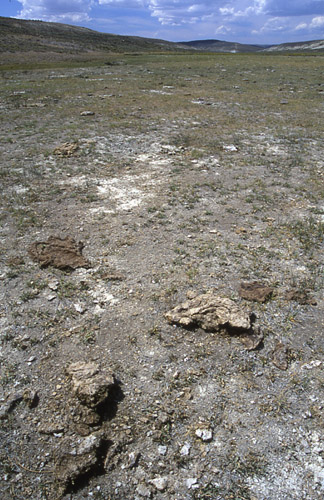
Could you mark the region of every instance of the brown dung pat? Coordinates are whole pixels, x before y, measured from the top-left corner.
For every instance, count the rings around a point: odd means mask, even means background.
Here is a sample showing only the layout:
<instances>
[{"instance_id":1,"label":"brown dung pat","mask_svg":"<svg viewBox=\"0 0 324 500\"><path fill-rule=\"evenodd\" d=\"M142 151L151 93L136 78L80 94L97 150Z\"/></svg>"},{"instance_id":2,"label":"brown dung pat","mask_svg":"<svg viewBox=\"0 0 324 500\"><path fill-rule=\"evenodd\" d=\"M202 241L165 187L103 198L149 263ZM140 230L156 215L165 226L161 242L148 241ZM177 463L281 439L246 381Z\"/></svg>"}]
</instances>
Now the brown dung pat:
<instances>
[{"instance_id":1,"label":"brown dung pat","mask_svg":"<svg viewBox=\"0 0 324 500\"><path fill-rule=\"evenodd\" d=\"M82 256L82 250L84 246L82 242L76 242L72 237L61 238L53 236L50 236L46 242L35 242L30 246L28 251L33 260L39 263L42 268L52 266L62 270L73 270L80 267L90 268L90 262Z\"/></svg>"}]
</instances>

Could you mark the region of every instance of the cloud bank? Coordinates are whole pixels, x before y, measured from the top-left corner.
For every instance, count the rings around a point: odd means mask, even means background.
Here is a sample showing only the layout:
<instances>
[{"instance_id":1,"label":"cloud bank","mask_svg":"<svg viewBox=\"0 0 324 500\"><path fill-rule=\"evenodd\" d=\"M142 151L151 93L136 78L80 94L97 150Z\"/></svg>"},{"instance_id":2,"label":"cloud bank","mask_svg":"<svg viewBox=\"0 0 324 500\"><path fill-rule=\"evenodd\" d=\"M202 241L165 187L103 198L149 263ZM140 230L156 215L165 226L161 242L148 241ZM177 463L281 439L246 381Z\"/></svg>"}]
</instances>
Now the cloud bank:
<instances>
[{"instance_id":1,"label":"cloud bank","mask_svg":"<svg viewBox=\"0 0 324 500\"><path fill-rule=\"evenodd\" d=\"M49 21L79 24L106 32L113 27L116 33L136 34L140 36L158 36L171 40L213 38L223 35L232 40L253 43L276 43L306 39L324 38L324 0L176 0L18 0L21 5L21 9L16 17L24 19L38 19Z\"/></svg>"},{"instance_id":2,"label":"cloud bank","mask_svg":"<svg viewBox=\"0 0 324 500\"><path fill-rule=\"evenodd\" d=\"M94 0L71 0L67 1L63 0L18 0L22 5L22 9L17 17L24 19L38 19L53 22L76 22L74 23L89 21L90 19L89 14L96 1Z\"/></svg>"}]
</instances>

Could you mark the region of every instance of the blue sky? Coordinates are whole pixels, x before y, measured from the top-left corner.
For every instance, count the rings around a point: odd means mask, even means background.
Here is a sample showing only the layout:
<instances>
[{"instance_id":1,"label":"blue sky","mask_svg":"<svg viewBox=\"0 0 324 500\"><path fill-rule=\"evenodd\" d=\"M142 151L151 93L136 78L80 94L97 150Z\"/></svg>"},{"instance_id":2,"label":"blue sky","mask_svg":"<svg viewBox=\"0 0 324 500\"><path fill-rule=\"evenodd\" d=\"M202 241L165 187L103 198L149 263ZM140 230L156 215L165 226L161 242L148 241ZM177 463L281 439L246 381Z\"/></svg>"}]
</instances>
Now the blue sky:
<instances>
[{"instance_id":1,"label":"blue sky","mask_svg":"<svg viewBox=\"0 0 324 500\"><path fill-rule=\"evenodd\" d=\"M319 39L324 39L324 0L124 0L1 0L0 15L25 19L36 19L73 24L108 33L136 35L175 41L180 41L211 38L244 43L274 44L278 43Z\"/></svg>"}]
</instances>

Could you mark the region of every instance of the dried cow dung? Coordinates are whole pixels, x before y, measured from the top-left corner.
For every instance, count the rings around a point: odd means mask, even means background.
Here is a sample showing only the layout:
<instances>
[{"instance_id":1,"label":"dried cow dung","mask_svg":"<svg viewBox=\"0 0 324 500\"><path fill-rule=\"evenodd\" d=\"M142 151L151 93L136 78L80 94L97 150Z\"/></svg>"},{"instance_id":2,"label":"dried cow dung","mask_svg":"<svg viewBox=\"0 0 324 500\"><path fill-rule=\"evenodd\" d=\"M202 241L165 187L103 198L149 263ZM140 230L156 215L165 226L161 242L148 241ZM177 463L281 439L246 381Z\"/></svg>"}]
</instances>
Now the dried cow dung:
<instances>
[{"instance_id":1,"label":"dried cow dung","mask_svg":"<svg viewBox=\"0 0 324 500\"><path fill-rule=\"evenodd\" d=\"M188 328L195 327L200 327L207 331L217 331L223 328L230 330L250 330L251 326L251 320L249 314L237 306L235 302L230 299L219 297L211 291L190 299L166 313L165 318L171 323L175 323Z\"/></svg>"},{"instance_id":2,"label":"dried cow dung","mask_svg":"<svg viewBox=\"0 0 324 500\"><path fill-rule=\"evenodd\" d=\"M81 403L90 408L95 408L106 400L109 395L109 393L115 384L114 376L110 370L102 370L98 364L91 362L86 363L82 362L77 362L67 366L67 373L71 376L73 389L74 394L77 396Z\"/></svg>"},{"instance_id":3,"label":"dried cow dung","mask_svg":"<svg viewBox=\"0 0 324 500\"><path fill-rule=\"evenodd\" d=\"M240 285L239 293L241 297L247 300L260 302L261 303L265 302L271 296L273 292L273 288L256 281L248 283L243 281Z\"/></svg>"},{"instance_id":4,"label":"dried cow dung","mask_svg":"<svg viewBox=\"0 0 324 500\"><path fill-rule=\"evenodd\" d=\"M84 246L82 242L76 242L73 238L67 237L62 239L51 235L46 242L34 242L29 248L29 254L35 262L39 262L41 267L44 268L48 266L52 266L64 270L73 270L80 267L88 268L90 265L89 261L84 258L81 253Z\"/></svg>"},{"instance_id":5,"label":"dried cow dung","mask_svg":"<svg viewBox=\"0 0 324 500\"><path fill-rule=\"evenodd\" d=\"M86 484L92 476L94 478L103 467L103 458L107 451L107 444L103 432L97 432L82 438L78 438L76 441L72 441L71 438L65 438L60 444L59 456L56 459L54 470L58 483L58 498L62 498L65 493L76 491L82 484Z\"/></svg>"},{"instance_id":6,"label":"dried cow dung","mask_svg":"<svg viewBox=\"0 0 324 500\"><path fill-rule=\"evenodd\" d=\"M69 157L75 154L78 149L78 144L76 143L70 143L66 142L54 149L53 153L58 156L63 157Z\"/></svg>"}]
</instances>

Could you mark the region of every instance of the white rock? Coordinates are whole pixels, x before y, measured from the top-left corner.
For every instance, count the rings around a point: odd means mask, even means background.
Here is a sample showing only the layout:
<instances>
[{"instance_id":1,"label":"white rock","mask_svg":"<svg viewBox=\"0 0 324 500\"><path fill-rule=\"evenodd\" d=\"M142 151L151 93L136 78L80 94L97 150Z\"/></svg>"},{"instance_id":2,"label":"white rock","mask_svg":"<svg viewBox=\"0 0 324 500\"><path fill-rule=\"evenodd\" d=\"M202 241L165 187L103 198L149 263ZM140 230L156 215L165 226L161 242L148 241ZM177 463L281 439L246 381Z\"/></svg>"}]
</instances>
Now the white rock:
<instances>
[{"instance_id":1,"label":"white rock","mask_svg":"<svg viewBox=\"0 0 324 500\"><path fill-rule=\"evenodd\" d=\"M52 293L53 294L48 294L47 293L46 298L48 301L52 301L57 298L56 294Z\"/></svg>"},{"instance_id":2,"label":"white rock","mask_svg":"<svg viewBox=\"0 0 324 500\"><path fill-rule=\"evenodd\" d=\"M167 451L167 446L162 446L162 445L158 447L158 450L159 454L163 456L166 455Z\"/></svg>"},{"instance_id":3,"label":"white rock","mask_svg":"<svg viewBox=\"0 0 324 500\"><path fill-rule=\"evenodd\" d=\"M150 498L151 498L152 494L151 490L146 486L142 484L141 484L137 486L136 491L141 497Z\"/></svg>"},{"instance_id":4,"label":"white rock","mask_svg":"<svg viewBox=\"0 0 324 500\"><path fill-rule=\"evenodd\" d=\"M48 286L51 290L56 291L58 289L59 281L55 279L48 281Z\"/></svg>"},{"instance_id":5,"label":"white rock","mask_svg":"<svg viewBox=\"0 0 324 500\"><path fill-rule=\"evenodd\" d=\"M101 440L99 436L94 434L88 436L81 440L79 446L78 445L77 455L81 455L87 453L91 453L94 449L98 448L101 442Z\"/></svg>"},{"instance_id":6,"label":"white rock","mask_svg":"<svg viewBox=\"0 0 324 500\"><path fill-rule=\"evenodd\" d=\"M234 152L238 150L236 146L232 144L230 145L224 145L223 148L225 151Z\"/></svg>"},{"instance_id":7,"label":"white rock","mask_svg":"<svg viewBox=\"0 0 324 500\"><path fill-rule=\"evenodd\" d=\"M78 313L83 314L85 311L85 309L83 305L79 303L75 303L74 306L75 309Z\"/></svg>"},{"instance_id":8,"label":"white rock","mask_svg":"<svg viewBox=\"0 0 324 500\"><path fill-rule=\"evenodd\" d=\"M105 313L105 309L102 308L98 305L96 305L93 311L94 314L99 316L100 315L104 314Z\"/></svg>"},{"instance_id":9,"label":"white rock","mask_svg":"<svg viewBox=\"0 0 324 500\"><path fill-rule=\"evenodd\" d=\"M320 360L312 360L310 363L302 365L302 367L300 368L304 369L311 370L311 369L319 367L322 363Z\"/></svg>"},{"instance_id":10,"label":"white rock","mask_svg":"<svg viewBox=\"0 0 324 500\"><path fill-rule=\"evenodd\" d=\"M155 479L148 481L159 491L164 491L167 487L168 480L167 477L156 477Z\"/></svg>"},{"instance_id":11,"label":"white rock","mask_svg":"<svg viewBox=\"0 0 324 500\"><path fill-rule=\"evenodd\" d=\"M211 441L213 436L212 431L208 429L197 429L195 433L197 437L198 437L204 441L205 442Z\"/></svg>"},{"instance_id":12,"label":"white rock","mask_svg":"<svg viewBox=\"0 0 324 500\"><path fill-rule=\"evenodd\" d=\"M198 479L196 478L190 478L186 479L186 484L189 490L190 489L191 489L193 485L197 484Z\"/></svg>"},{"instance_id":13,"label":"white rock","mask_svg":"<svg viewBox=\"0 0 324 500\"><path fill-rule=\"evenodd\" d=\"M188 456L190 454L190 450L191 446L189 443L185 443L180 450L180 455L183 456Z\"/></svg>"}]
</instances>

